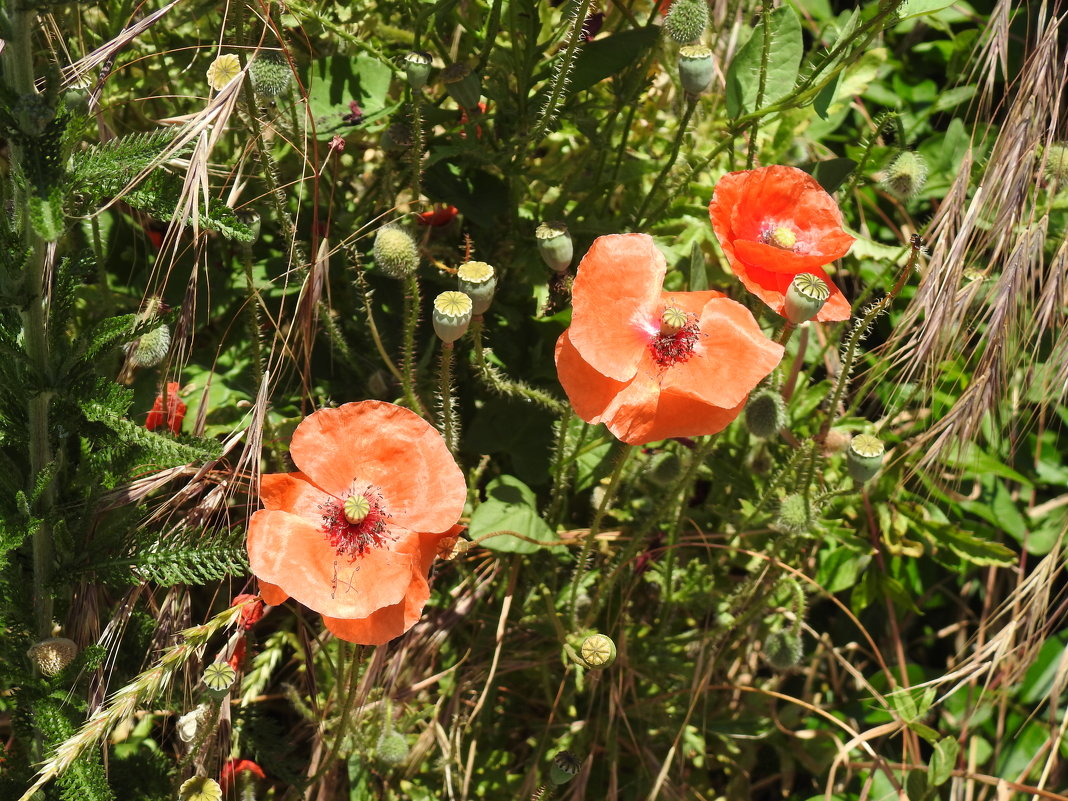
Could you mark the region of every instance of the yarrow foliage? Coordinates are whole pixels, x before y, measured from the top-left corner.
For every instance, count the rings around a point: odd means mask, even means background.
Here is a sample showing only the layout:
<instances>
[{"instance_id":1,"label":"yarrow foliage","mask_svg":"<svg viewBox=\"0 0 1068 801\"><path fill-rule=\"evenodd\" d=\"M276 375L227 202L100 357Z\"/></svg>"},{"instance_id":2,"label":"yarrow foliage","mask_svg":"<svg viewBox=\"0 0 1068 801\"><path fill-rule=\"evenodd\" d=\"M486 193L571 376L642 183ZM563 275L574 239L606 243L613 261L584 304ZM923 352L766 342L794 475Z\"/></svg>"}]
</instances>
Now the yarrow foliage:
<instances>
[{"instance_id":1,"label":"yarrow foliage","mask_svg":"<svg viewBox=\"0 0 1068 801\"><path fill-rule=\"evenodd\" d=\"M295 429L290 452L298 472L262 475L259 495L265 508L253 514L247 531L250 568L260 581L261 596L270 605L280 604L290 596L323 615L327 628L342 639L362 644L382 644L406 632L418 619L429 596L428 573L442 539L453 535L467 494L465 480L437 431L412 411L381 401L363 401L313 413Z\"/></svg>"},{"instance_id":2,"label":"yarrow foliage","mask_svg":"<svg viewBox=\"0 0 1068 801\"><path fill-rule=\"evenodd\" d=\"M667 264L650 237L641 233L598 237L580 264L574 284L572 324L557 341L556 358L559 379L578 415L589 423L604 422L616 437L631 445L667 438L718 433L738 416L750 391L779 364L784 348L766 338L748 310L716 291L668 293L661 290Z\"/></svg>"}]
</instances>

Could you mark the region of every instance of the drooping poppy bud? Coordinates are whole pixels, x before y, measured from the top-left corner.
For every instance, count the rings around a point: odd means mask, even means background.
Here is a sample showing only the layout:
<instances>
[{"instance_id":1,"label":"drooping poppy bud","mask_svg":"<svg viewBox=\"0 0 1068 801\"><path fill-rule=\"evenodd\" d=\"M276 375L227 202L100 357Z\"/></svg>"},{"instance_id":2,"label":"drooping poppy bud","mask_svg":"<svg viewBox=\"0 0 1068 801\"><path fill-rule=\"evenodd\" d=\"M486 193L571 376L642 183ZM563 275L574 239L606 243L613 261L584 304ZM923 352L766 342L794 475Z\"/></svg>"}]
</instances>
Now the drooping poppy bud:
<instances>
[{"instance_id":1,"label":"drooping poppy bud","mask_svg":"<svg viewBox=\"0 0 1068 801\"><path fill-rule=\"evenodd\" d=\"M407 758L410 751L406 738L396 731L390 730L383 733L377 742L375 754L378 761L388 766L395 766L403 763Z\"/></svg>"},{"instance_id":2,"label":"drooping poppy bud","mask_svg":"<svg viewBox=\"0 0 1068 801\"><path fill-rule=\"evenodd\" d=\"M785 424L785 404L781 394L776 390L769 388L752 394L745 407L745 422L748 429L753 435L764 439L776 436Z\"/></svg>"},{"instance_id":3,"label":"drooping poppy bud","mask_svg":"<svg viewBox=\"0 0 1068 801\"><path fill-rule=\"evenodd\" d=\"M171 334L168 326L163 324L142 335L137 341L129 344L126 349L132 364L137 367L154 367L164 360L169 350L171 342Z\"/></svg>"},{"instance_id":4,"label":"drooping poppy bud","mask_svg":"<svg viewBox=\"0 0 1068 801\"><path fill-rule=\"evenodd\" d=\"M800 634L790 629L770 633L764 640L762 653L768 664L774 668L782 670L793 667L799 663L803 656L803 643Z\"/></svg>"},{"instance_id":5,"label":"drooping poppy bud","mask_svg":"<svg viewBox=\"0 0 1068 801\"><path fill-rule=\"evenodd\" d=\"M548 267L557 272L565 272L569 267L573 258L573 244L565 222L541 222L535 232L539 252Z\"/></svg>"},{"instance_id":6,"label":"drooping poppy bud","mask_svg":"<svg viewBox=\"0 0 1068 801\"><path fill-rule=\"evenodd\" d=\"M822 309L830 296L830 288L822 279L810 273L800 273L795 275L789 286L784 299L784 315L791 324L796 325L816 317Z\"/></svg>"},{"instance_id":7,"label":"drooping poppy bud","mask_svg":"<svg viewBox=\"0 0 1068 801\"><path fill-rule=\"evenodd\" d=\"M450 343L454 342L466 333L471 320L473 306L471 298L465 293L457 291L446 291L437 296L433 305L432 321L435 332L444 343Z\"/></svg>"},{"instance_id":8,"label":"drooping poppy bud","mask_svg":"<svg viewBox=\"0 0 1068 801\"><path fill-rule=\"evenodd\" d=\"M496 285L496 278L494 268L487 263L479 261L469 261L459 267L457 273L459 290L472 298L472 315L481 315L488 309L492 301Z\"/></svg>"},{"instance_id":9,"label":"drooping poppy bud","mask_svg":"<svg viewBox=\"0 0 1068 801\"><path fill-rule=\"evenodd\" d=\"M811 526L809 508L808 503L803 495L797 493L785 496L780 503L779 512L774 524L775 529L786 534L802 534L809 530Z\"/></svg>"},{"instance_id":10,"label":"drooping poppy bud","mask_svg":"<svg viewBox=\"0 0 1068 801\"><path fill-rule=\"evenodd\" d=\"M907 200L915 196L925 185L928 173L926 163L922 156L914 151L908 150L902 150L886 169L881 184L890 193L902 200Z\"/></svg>"}]
</instances>

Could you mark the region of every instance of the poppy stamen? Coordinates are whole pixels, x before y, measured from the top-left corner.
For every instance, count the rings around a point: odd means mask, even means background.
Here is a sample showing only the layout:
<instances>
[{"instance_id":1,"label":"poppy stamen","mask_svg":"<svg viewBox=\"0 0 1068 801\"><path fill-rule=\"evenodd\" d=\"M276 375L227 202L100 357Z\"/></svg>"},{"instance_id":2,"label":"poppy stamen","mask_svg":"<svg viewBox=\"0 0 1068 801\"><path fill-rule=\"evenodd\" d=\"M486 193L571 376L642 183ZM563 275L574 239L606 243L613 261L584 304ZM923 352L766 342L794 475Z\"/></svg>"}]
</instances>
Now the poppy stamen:
<instances>
[{"instance_id":1,"label":"poppy stamen","mask_svg":"<svg viewBox=\"0 0 1068 801\"><path fill-rule=\"evenodd\" d=\"M793 251L797 243L797 235L794 230L788 227L780 225L766 230L761 237L763 243L785 250Z\"/></svg>"},{"instance_id":2,"label":"poppy stamen","mask_svg":"<svg viewBox=\"0 0 1068 801\"><path fill-rule=\"evenodd\" d=\"M365 554L370 549L384 546L387 541L387 522L390 516L385 511L381 497L371 489L365 492L354 492L341 501L332 502L323 506L323 529L330 543L340 555L348 555L354 559Z\"/></svg>"},{"instance_id":3,"label":"poppy stamen","mask_svg":"<svg viewBox=\"0 0 1068 801\"><path fill-rule=\"evenodd\" d=\"M682 309L672 306L664 310L661 316L659 331L654 337L650 344L654 360L662 367L668 367L687 361L693 353L695 345L700 335L696 316L687 315Z\"/></svg>"}]
</instances>

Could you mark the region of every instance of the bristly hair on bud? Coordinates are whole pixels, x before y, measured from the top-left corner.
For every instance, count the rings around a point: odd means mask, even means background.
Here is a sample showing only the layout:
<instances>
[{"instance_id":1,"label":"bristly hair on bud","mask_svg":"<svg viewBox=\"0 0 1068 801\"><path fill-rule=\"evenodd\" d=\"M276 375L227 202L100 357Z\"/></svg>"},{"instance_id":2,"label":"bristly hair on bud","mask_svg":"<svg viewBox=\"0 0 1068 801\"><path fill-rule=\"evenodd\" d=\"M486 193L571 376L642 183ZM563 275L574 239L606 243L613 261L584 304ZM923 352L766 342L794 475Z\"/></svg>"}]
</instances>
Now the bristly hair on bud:
<instances>
[{"instance_id":1,"label":"bristly hair on bud","mask_svg":"<svg viewBox=\"0 0 1068 801\"><path fill-rule=\"evenodd\" d=\"M917 152L909 150L902 150L885 170L881 182L882 187L901 200L907 200L915 196L925 185L928 173L925 161Z\"/></svg>"},{"instance_id":2,"label":"bristly hair on bud","mask_svg":"<svg viewBox=\"0 0 1068 801\"><path fill-rule=\"evenodd\" d=\"M377 232L373 247L373 257L376 264L386 276L400 279L412 274L417 269L419 262L419 254L415 240L402 227L395 225L386 225Z\"/></svg>"},{"instance_id":3,"label":"bristly hair on bud","mask_svg":"<svg viewBox=\"0 0 1068 801\"><path fill-rule=\"evenodd\" d=\"M261 96L271 98L281 95L289 86L292 79L291 67L283 55L273 52L260 52L249 66L249 76L254 89Z\"/></svg>"},{"instance_id":4,"label":"bristly hair on bud","mask_svg":"<svg viewBox=\"0 0 1068 801\"><path fill-rule=\"evenodd\" d=\"M674 0L665 19L665 29L672 39L681 44L691 43L699 39L704 32L708 24L708 9L706 0Z\"/></svg>"},{"instance_id":5,"label":"bristly hair on bud","mask_svg":"<svg viewBox=\"0 0 1068 801\"><path fill-rule=\"evenodd\" d=\"M785 427L786 419L785 403L780 392L774 389L768 388L755 393L751 396L745 407L745 423L748 429L754 436L765 439L777 436L780 430Z\"/></svg>"},{"instance_id":6,"label":"bristly hair on bud","mask_svg":"<svg viewBox=\"0 0 1068 801\"><path fill-rule=\"evenodd\" d=\"M136 341L127 345L126 350L132 365L139 368L154 367L163 361L170 349L171 339L170 329L166 324L162 324L143 335Z\"/></svg>"},{"instance_id":7,"label":"bristly hair on bud","mask_svg":"<svg viewBox=\"0 0 1068 801\"><path fill-rule=\"evenodd\" d=\"M791 494L782 499L780 503L779 514L772 527L776 530L788 535L802 534L810 530L811 526L810 514L808 504L804 496L800 494Z\"/></svg>"},{"instance_id":8,"label":"bristly hair on bud","mask_svg":"<svg viewBox=\"0 0 1068 801\"><path fill-rule=\"evenodd\" d=\"M769 665L774 668L784 670L796 666L802 659L804 650L801 635L792 629L787 629L770 633L764 640L762 654Z\"/></svg>"}]
</instances>

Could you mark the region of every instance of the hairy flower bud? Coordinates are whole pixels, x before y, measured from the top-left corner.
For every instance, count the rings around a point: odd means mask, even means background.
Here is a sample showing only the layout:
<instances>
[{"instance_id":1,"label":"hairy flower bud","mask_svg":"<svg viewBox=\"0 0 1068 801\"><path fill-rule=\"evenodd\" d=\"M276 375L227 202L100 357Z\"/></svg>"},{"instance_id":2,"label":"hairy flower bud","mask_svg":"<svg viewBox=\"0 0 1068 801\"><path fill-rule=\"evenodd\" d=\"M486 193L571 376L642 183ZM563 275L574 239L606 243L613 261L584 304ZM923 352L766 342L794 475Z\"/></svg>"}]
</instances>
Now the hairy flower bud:
<instances>
[{"instance_id":1,"label":"hairy flower bud","mask_svg":"<svg viewBox=\"0 0 1068 801\"><path fill-rule=\"evenodd\" d=\"M377 232L373 247L373 258L380 270L389 277L400 279L409 276L417 269L419 262L418 248L413 238L401 227L394 225L386 225Z\"/></svg>"},{"instance_id":2,"label":"hairy flower bud","mask_svg":"<svg viewBox=\"0 0 1068 801\"><path fill-rule=\"evenodd\" d=\"M249 76L254 90L263 97L273 98L282 94L289 86L292 79L292 72L289 63L282 54L273 52L260 52L249 66Z\"/></svg>"},{"instance_id":3,"label":"hairy flower bud","mask_svg":"<svg viewBox=\"0 0 1068 801\"><path fill-rule=\"evenodd\" d=\"M882 464L885 448L883 442L875 436L867 434L861 434L854 437L851 441L847 455L847 463L849 472L853 479L859 483L867 482L876 475Z\"/></svg>"},{"instance_id":4,"label":"hairy flower bud","mask_svg":"<svg viewBox=\"0 0 1068 801\"><path fill-rule=\"evenodd\" d=\"M745 407L745 423L749 431L755 436L762 438L768 438L776 436L785 425L785 404L780 392L773 389L768 388L759 391L751 395Z\"/></svg>"},{"instance_id":5,"label":"hairy flower bud","mask_svg":"<svg viewBox=\"0 0 1068 801\"><path fill-rule=\"evenodd\" d=\"M667 486L679 477L682 469L682 462L676 453L668 451L659 453L652 457L645 472L645 477L658 486Z\"/></svg>"},{"instance_id":6,"label":"hairy flower bud","mask_svg":"<svg viewBox=\"0 0 1068 801\"><path fill-rule=\"evenodd\" d=\"M708 10L706 0L674 0L665 18L665 29L672 39L681 44L685 44L696 41L700 38L708 24Z\"/></svg>"},{"instance_id":7,"label":"hairy flower bud","mask_svg":"<svg viewBox=\"0 0 1068 801\"><path fill-rule=\"evenodd\" d=\"M375 754L378 761L389 766L395 766L401 764L408 758L409 748L406 738L398 732L390 730L383 733L377 742Z\"/></svg>"},{"instance_id":8,"label":"hairy flower bud","mask_svg":"<svg viewBox=\"0 0 1068 801\"><path fill-rule=\"evenodd\" d=\"M790 629L770 633L764 640L762 653L768 664L777 669L786 669L797 665L803 657L803 643L800 634Z\"/></svg>"},{"instance_id":9,"label":"hairy flower bud","mask_svg":"<svg viewBox=\"0 0 1068 801\"><path fill-rule=\"evenodd\" d=\"M131 363L137 367L154 367L163 361L169 351L171 340L171 334L168 326L163 324L141 336L139 340L128 345L127 350Z\"/></svg>"},{"instance_id":10,"label":"hairy flower bud","mask_svg":"<svg viewBox=\"0 0 1068 801\"><path fill-rule=\"evenodd\" d=\"M885 170L881 185L889 192L902 200L907 200L917 194L923 187L927 178L927 167L924 158L914 151L908 150L902 150Z\"/></svg>"},{"instance_id":11,"label":"hairy flower bud","mask_svg":"<svg viewBox=\"0 0 1068 801\"><path fill-rule=\"evenodd\" d=\"M808 504L803 496L799 494L791 494L782 499L780 503L779 514L774 525L775 529L786 534L802 534L809 530L811 525Z\"/></svg>"}]
</instances>

